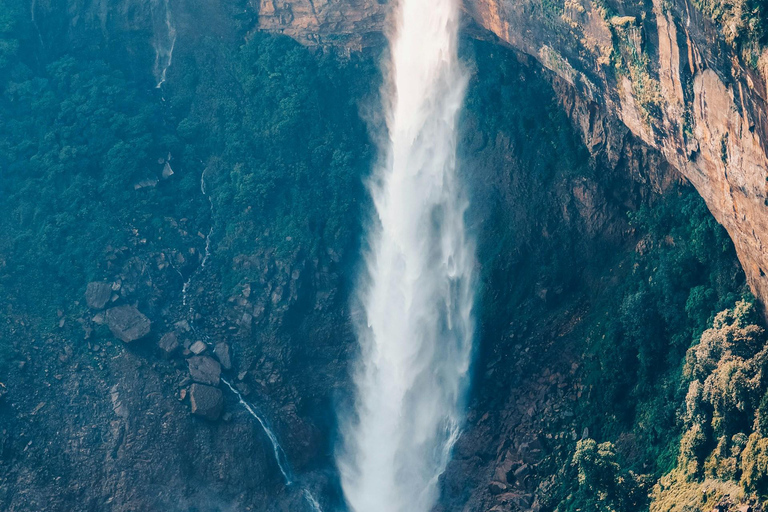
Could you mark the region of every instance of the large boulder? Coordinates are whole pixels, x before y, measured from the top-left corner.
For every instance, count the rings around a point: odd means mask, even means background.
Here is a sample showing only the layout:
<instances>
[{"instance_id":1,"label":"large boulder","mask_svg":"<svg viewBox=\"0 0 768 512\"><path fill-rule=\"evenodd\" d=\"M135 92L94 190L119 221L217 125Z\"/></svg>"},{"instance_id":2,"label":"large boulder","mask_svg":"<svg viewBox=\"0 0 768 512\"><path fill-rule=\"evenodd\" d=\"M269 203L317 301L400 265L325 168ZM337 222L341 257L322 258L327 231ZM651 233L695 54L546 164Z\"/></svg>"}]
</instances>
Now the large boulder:
<instances>
[{"instance_id":1,"label":"large boulder","mask_svg":"<svg viewBox=\"0 0 768 512\"><path fill-rule=\"evenodd\" d=\"M191 412L196 415L201 416L213 421L217 420L222 412L223 404L223 395L220 389L211 386L200 384L192 384L189 389L189 393L191 408Z\"/></svg>"},{"instance_id":2,"label":"large boulder","mask_svg":"<svg viewBox=\"0 0 768 512\"><path fill-rule=\"evenodd\" d=\"M177 335L173 332L169 332L162 336L158 343L161 350L163 350L166 355L170 355L178 349L179 343Z\"/></svg>"},{"instance_id":3,"label":"large boulder","mask_svg":"<svg viewBox=\"0 0 768 512\"><path fill-rule=\"evenodd\" d=\"M232 365L230 349L229 345L225 342L220 342L215 345L214 352L218 359L224 369L228 370L232 370Z\"/></svg>"},{"instance_id":4,"label":"large boulder","mask_svg":"<svg viewBox=\"0 0 768 512\"><path fill-rule=\"evenodd\" d=\"M203 384L207 384L215 386L219 383L221 371L221 365L217 361L210 357L206 356L195 356L189 358L187 361L191 378L195 381Z\"/></svg>"},{"instance_id":5,"label":"large boulder","mask_svg":"<svg viewBox=\"0 0 768 512\"><path fill-rule=\"evenodd\" d=\"M88 283L85 296L86 296L86 301L88 306L93 309L103 309L109 301L112 295L112 286L110 283L101 281L97 281Z\"/></svg>"},{"instance_id":6,"label":"large boulder","mask_svg":"<svg viewBox=\"0 0 768 512\"><path fill-rule=\"evenodd\" d=\"M149 319L136 308L129 305L124 305L111 308L106 312L106 322L113 334L124 342L129 343L139 339L147 335L150 331L151 324Z\"/></svg>"}]
</instances>

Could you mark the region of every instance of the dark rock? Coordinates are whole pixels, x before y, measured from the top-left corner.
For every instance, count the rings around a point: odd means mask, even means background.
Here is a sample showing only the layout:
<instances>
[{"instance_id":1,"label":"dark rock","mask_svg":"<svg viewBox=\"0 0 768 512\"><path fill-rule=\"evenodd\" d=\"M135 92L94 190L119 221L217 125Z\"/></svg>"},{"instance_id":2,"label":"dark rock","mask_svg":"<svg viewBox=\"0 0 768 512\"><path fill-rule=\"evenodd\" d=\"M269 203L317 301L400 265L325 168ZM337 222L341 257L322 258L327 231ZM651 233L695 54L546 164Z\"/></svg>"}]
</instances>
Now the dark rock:
<instances>
[{"instance_id":1,"label":"dark rock","mask_svg":"<svg viewBox=\"0 0 768 512\"><path fill-rule=\"evenodd\" d=\"M489 484L489 492L494 495L497 495L502 493L508 488L505 484L501 482L494 481Z\"/></svg>"},{"instance_id":2,"label":"dark rock","mask_svg":"<svg viewBox=\"0 0 768 512\"><path fill-rule=\"evenodd\" d=\"M110 299L112 295L112 287L110 283L106 282L100 282L99 281L88 283L85 295L87 304L91 309L103 309Z\"/></svg>"},{"instance_id":3,"label":"dark rock","mask_svg":"<svg viewBox=\"0 0 768 512\"><path fill-rule=\"evenodd\" d=\"M214 421L218 419L223 409L223 395L220 389L211 386L199 384L191 384L189 391L189 396L191 408L191 412L196 415L204 417L209 420Z\"/></svg>"},{"instance_id":4,"label":"dark rock","mask_svg":"<svg viewBox=\"0 0 768 512\"><path fill-rule=\"evenodd\" d=\"M161 349L168 355L170 355L178 349L179 345L178 338L175 333L171 332L166 334L159 340L158 344Z\"/></svg>"},{"instance_id":5,"label":"dark rock","mask_svg":"<svg viewBox=\"0 0 768 512\"><path fill-rule=\"evenodd\" d=\"M200 383L214 385L218 385L220 379L221 369L221 365L215 360L207 356L195 356L187 359L190 375L193 380Z\"/></svg>"},{"instance_id":6,"label":"dark rock","mask_svg":"<svg viewBox=\"0 0 768 512\"><path fill-rule=\"evenodd\" d=\"M150 320L135 307L127 305L110 308L106 313L106 321L109 328L116 337L127 343L137 340L147 335L150 331Z\"/></svg>"},{"instance_id":7,"label":"dark rock","mask_svg":"<svg viewBox=\"0 0 768 512\"><path fill-rule=\"evenodd\" d=\"M214 351L222 367L227 370L230 370L232 367L230 348L228 344L224 342L220 342L215 345Z\"/></svg>"}]
</instances>

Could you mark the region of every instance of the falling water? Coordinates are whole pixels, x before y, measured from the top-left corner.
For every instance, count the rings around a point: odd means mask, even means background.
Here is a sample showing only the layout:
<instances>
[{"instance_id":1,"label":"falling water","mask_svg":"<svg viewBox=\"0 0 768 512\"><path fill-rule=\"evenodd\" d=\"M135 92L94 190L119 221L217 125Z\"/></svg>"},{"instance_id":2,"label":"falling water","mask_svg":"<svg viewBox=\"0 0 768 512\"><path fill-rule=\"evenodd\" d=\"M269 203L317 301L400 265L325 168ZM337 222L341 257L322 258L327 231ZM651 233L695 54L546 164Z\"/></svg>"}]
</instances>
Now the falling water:
<instances>
[{"instance_id":1,"label":"falling water","mask_svg":"<svg viewBox=\"0 0 768 512\"><path fill-rule=\"evenodd\" d=\"M221 381L235 396L242 407L255 419L270 441L278 468L284 480L286 486L292 486L294 482L291 469L286 455L277 437L264 417L258 413L253 405L249 403L235 387L225 378L221 377ZM200 192L209 202L211 225L205 240L205 252L198 268L184 282L182 288L182 306L187 306L190 285L199 273L204 271L211 255L210 251L211 241L214 231L214 203L207 190L205 178L208 168L206 167L201 174L200 183ZM189 312L188 321L191 329L200 336L201 340L215 353L215 346L204 332L199 332L195 320L194 305L189 304ZM314 512L323 512L322 507L309 488L302 486L301 492L310 509ZM180 276L181 272L177 269Z\"/></svg>"},{"instance_id":2,"label":"falling water","mask_svg":"<svg viewBox=\"0 0 768 512\"><path fill-rule=\"evenodd\" d=\"M204 270L211 255L210 250L211 239L214 231L214 208L212 199L207 192L206 187L205 176L208 169L207 166L201 174L200 183L200 190L202 195L208 199L211 222L208 233L205 239L205 249L203 258L200 265L195 272L194 271L184 283L182 289L182 302L183 306L187 306L188 298L189 286L198 273ZM192 311L190 311L190 315L193 316Z\"/></svg>"},{"instance_id":3,"label":"falling water","mask_svg":"<svg viewBox=\"0 0 768 512\"><path fill-rule=\"evenodd\" d=\"M287 486L293 485L293 480L287 460L286 456L273 431L269 427L266 422L255 410L249 403L245 401L241 393L231 385L229 381L221 378L222 383L238 398L239 402L247 411L250 415L256 419L266 434L271 443L277 464Z\"/></svg>"},{"instance_id":4,"label":"falling water","mask_svg":"<svg viewBox=\"0 0 768 512\"><path fill-rule=\"evenodd\" d=\"M167 71L172 63L173 53L176 41L176 31L171 20L171 14L169 4L169 0L153 0L151 5L154 25L155 24L153 45L155 50L154 74L157 81L156 88L161 88L166 79ZM163 6L161 19L157 20L155 14L157 6L161 1Z\"/></svg>"},{"instance_id":5,"label":"falling water","mask_svg":"<svg viewBox=\"0 0 768 512\"><path fill-rule=\"evenodd\" d=\"M355 378L357 394L356 413L343 430L344 442L338 459L344 493L350 507L357 512L421 512L430 510L437 497L437 480L445 468L460 428L471 354L473 293L472 286L473 248L465 232L464 215L467 205L456 177L456 126L467 80L457 55L458 0L400 0L396 35L391 40L391 90L387 97L389 143L382 168L374 177L371 188L376 215L366 262L367 277L359 293L368 323L358 331L362 357Z\"/></svg>"}]
</instances>

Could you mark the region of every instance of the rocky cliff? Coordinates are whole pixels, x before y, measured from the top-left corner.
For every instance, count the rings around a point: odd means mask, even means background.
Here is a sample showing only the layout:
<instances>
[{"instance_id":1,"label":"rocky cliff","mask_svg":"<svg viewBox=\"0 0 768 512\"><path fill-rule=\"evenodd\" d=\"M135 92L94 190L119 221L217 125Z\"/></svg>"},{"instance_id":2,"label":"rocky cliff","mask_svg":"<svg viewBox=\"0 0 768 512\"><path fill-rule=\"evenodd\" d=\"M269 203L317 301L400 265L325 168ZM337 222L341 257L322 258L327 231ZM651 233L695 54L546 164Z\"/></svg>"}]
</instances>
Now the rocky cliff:
<instances>
[{"instance_id":1,"label":"rocky cliff","mask_svg":"<svg viewBox=\"0 0 768 512\"><path fill-rule=\"evenodd\" d=\"M753 290L764 302L768 301L768 254L763 249L768 240L768 182L766 150L766 82L757 69L763 60L758 48L745 55L731 22L725 32L688 0L642 2L574 0L559 1L529 0L467 0L464 5L467 18L466 28L476 36L492 38L534 58L559 79L563 96L573 107L573 96L567 89L573 89L581 107L568 109L592 151L606 147L606 133L617 119L646 144L656 149L695 186L718 221L728 230ZM372 1L318 3L311 0L263 0L259 7L258 28L284 33L306 44L332 44L340 42L356 47L372 39L371 35L382 28L388 6Z\"/></svg>"}]
</instances>

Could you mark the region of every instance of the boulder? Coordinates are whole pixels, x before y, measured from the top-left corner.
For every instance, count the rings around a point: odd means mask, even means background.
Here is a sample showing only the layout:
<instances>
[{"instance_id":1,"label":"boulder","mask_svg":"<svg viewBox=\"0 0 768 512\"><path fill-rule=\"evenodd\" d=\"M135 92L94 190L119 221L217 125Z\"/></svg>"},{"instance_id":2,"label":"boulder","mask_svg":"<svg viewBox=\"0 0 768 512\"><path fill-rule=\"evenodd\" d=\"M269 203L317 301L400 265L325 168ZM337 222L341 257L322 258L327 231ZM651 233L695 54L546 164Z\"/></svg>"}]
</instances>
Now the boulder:
<instances>
[{"instance_id":1,"label":"boulder","mask_svg":"<svg viewBox=\"0 0 768 512\"><path fill-rule=\"evenodd\" d=\"M203 341L198 340L189 347L189 349L193 354L198 355L202 354L205 350L206 350L207 346Z\"/></svg>"},{"instance_id":2,"label":"boulder","mask_svg":"<svg viewBox=\"0 0 768 512\"><path fill-rule=\"evenodd\" d=\"M507 488L506 484L496 481L492 481L489 485L489 490L492 495L497 495L503 493Z\"/></svg>"},{"instance_id":3,"label":"boulder","mask_svg":"<svg viewBox=\"0 0 768 512\"><path fill-rule=\"evenodd\" d=\"M135 307L128 305L124 305L111 308L106 312L106 322L113 334L124 342L129 343L145 336L150 332L150 320Z\"/></svg>"},{"instance_id":4,"label":"boulder","mask_svg":"<svg viewBox=\"0 0 768 512\"><path fill-rule=\"evenodd\" d=\"M102 282L97 281L88 283L85 296L86 296L86 301L88 306L93 309L103 309L110 299L112 295L112 286L110 283L101 281Z\"/></svg>"},{"instance_id":5,"label":"boulder","mask_svg":"<svg viewBox=\"0 0 768 512\"><path fill-rule=\"evenodd\" d=\"M189 396L191 408L191 412L196 415L201 416L209 420L214 421L218 419L223 409L223 395L220 389L211 386L200 384L191 384L189 391Z\"/></svg>"},{"instance_id":6,"label":"boulder","mask_svg":"<svg viewBox=\"0 0 768 512\"><path fill-rule=\"evenodd\" d=\"M174 332L169 332L160 339L158 343L159 347L164 351L166 355L170 355L178 349L179 345L178 338Z\"/></svg>"},{"instance_id":7,"label":"boulder","mask_svg":"<svg viewBox=\"0 0 768 512\"><path fill-rule=\"evenodd\" d=\"M224 342L220 342L215 345L214 351L222 367L227 370L230 370L232 367L230 348L228 344Z\"/></svg>"},{"instance_id":8,"label":"boulder","mask_svg":"<svg viewBox=\"0 0 768 512\"><path fill-rule=\"evenodd\" d=\"M195 381L200 383L212 385L218 385L220 379L221 369L220 363L208 356L195 356L187 359L188 366L191 378Z\"/></svg>"}]
</instances>

